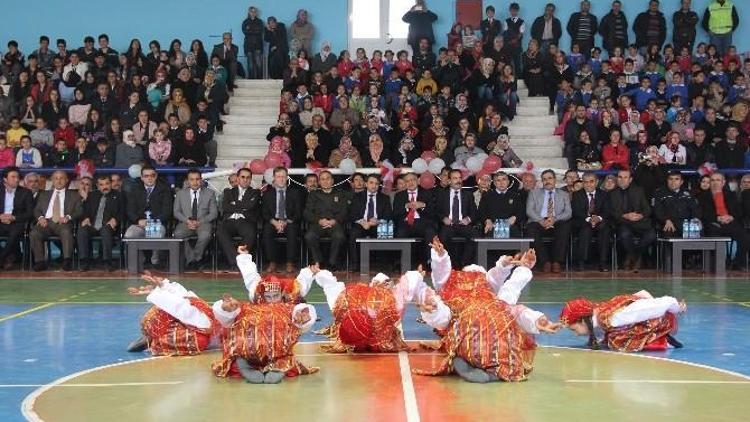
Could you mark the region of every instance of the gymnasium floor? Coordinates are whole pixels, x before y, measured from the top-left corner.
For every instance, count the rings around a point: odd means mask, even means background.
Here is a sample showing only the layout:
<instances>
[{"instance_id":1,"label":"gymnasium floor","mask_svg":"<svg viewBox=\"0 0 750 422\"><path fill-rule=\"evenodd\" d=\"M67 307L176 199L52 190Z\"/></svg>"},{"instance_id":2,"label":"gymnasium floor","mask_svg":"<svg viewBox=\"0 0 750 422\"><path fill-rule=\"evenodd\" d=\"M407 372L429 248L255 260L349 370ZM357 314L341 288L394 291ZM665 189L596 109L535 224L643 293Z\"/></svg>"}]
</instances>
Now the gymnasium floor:
<instances>
[{"instance_id":1,"label":"gymnasium floor","mask_svg":"<svg viewBox=\"0 0 750 422\"><path fill-rule=\"evenodd\" d=\"M237 380L218 380L211 375L210 363L218 357L217 351L191 358L152 358L146 353L127 354L124 346L139 334L139 319L148 305L123 293L127 287L141 284L134 278L97 278L75 279L60 273L48 273L46 278L0 280L0 421L41 420L52 421L202 421L213 417L247 421L249 415L276 420L383 421L484 420L534 421L588 419L593 415L611 422L664 417L684 421L745 420L750 409L750 283L743 274L720 280L697 278L666 280L645 273L636 278L536 279L523 294L522 301L556 319L563 301L583 294L597 300L646 288L655 295L670 294L688 300L689 312L681 317L678 338L686 348L660 353L629 355L582 349L584 340L566 331L553 336L537 336L540 347L529 382L517 384L473 385L451 377L423 377L410 374L409 368L428 368L437 364L442 356L424 350L408 354L326 355L318 350L320 338L306 333L296 351L301 361L322 369L316 374L290 379L277 386L252 386ZM225 292L244 298L244 287L238 275L209 279L188 275L176 279L211 302ZM417 311L411 307L402 324L407 340L435 339L428 326L416 323ZM321 291L315 288L307 298L316 305L321 320L316 329L331 321Z\"/></svg>"}]
</instances>

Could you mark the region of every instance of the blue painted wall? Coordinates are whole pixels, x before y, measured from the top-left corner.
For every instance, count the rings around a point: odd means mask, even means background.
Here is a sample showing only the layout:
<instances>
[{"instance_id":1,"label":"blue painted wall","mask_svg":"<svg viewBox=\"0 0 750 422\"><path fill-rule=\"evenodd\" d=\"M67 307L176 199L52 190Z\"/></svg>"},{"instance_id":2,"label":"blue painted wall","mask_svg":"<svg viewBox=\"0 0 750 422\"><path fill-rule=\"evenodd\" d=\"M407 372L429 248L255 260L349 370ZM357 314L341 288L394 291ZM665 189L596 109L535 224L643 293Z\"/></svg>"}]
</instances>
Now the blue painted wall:
<instances>
[{"instance_id":1,"label":"blue painted wall","mask_svg":"<svg viewBox=\"0 0 750 422\"><path fill-rule=\"evenodd\" d=\"M241 22L246 16L247 7L252 4L258 7L263 18L273 15L288 25L293 21L299 8L307 8L317 31L314 43L315 49L323 39L331 41L335 51L346 48L348 36L348 0L317 0L313 2L297 0L257 0L249 2L233 0L208 1L202 0L145 0L113 1L70 0L60 1L38 0L5 0L4 5L5 17L0 42L0 50L4 51L8 39L19 40L22 51L28 54L36 48L39 34L47 34L53 40L59 37L66 38L70 46L80 46L84 36L107 32L115 49L125 50L131 38L140 38L144 46L152 39L158 39L164 47L174 38L182 39L184 45L194 38L201 38L207 46L219 42L218 34L231 29L238 44L242 44ZM455 0L428 0L428 6L440 16L434 27L439 45L444 45L455 15ZM534 18L542 13L547 0L521 0L521 17L527 21L529 28ZM744 20L733 38L741 52L750 50L750 25ZM569 15L580 7L576 0L557 1L557 14L565 27ZM648 0L626 0L623 6L631 25L636 15L647 8ZM671 15L679 6L679 0L662 0L662 7L669 23L668 40L671 40ZM609 10L611 2L607 0L592 0L592 12L601 19ZM510 1L484 1L485 6L492 4L498 11L498 17L507 18L507 7ZM734 1L742 18L750 17L750 4L745 0ZM701 14L710 0L693 0L693 8ZM569 45L569 38L564 30L562 44L566 49ZM699 28L698 41L708 40L705 32ZM598 45L602 41L597 37Z\"/></svg>"}]
</instances>

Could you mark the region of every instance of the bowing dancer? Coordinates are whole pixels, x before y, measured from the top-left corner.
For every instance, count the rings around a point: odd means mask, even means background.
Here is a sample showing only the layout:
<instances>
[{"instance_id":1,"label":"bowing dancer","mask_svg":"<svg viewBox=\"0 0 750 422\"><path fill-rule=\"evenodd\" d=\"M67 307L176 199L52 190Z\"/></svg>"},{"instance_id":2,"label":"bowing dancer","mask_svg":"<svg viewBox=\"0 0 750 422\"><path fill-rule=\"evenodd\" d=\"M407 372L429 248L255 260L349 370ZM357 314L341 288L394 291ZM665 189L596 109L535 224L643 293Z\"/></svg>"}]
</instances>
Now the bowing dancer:
<instances>
[{"instance_id":1,"label":"bowing dancer","mask_svg":"<svg viewBox=\"0 0 750 422\"><path fill-rule=\"evenodd\" d=\"M672 336L677 330L677 315L686 311L686 303L669 296L654 298L648 291L642 290L634 294L617 296L601 303L594 303L585 298L578 298L565 303L560 315L560 322L580 336L589 336L588 346L598 350L600 343L597 334L603 334L605 343L609 349L622 352L663 351L670 347L680 348L684 346Z\"/></svg>"},{"instance_id":2,"label":"bowing dancer","mask_svg":"<svg viewBox=\"0 0 750 422\"><path fill-rule=\"evenodd\" d=\"M251 303L267 303L280 302L296 304L303 302L313 283L315 273L319 271L317 265L301 269L296 278L284 278L271 275L261 276L251 254L246 245L238 245L236 261L242 275L248 294ZM277 300L276 295L282 295Z\"/></svg>"},{"instance_id":3,"label":"bowing dancer","mask_svg":"<svg viewBox=\"0 0 750 422\"><path fill-rule=\"evenodd\" d=\"M543 333L555 333L561 328L561 324L551 323L545 315L517 303L520 294L532 277L531 269L536 264L536 256L533 249L513 257L504 256L499 259L497 265L487 273L481 266L468 266L462 271L451 271L450 260L442 244L436 238L432 245L433 282L440 296L430 296L421 307L421 314L426 323L443 334L442 344L447 356L436 370L428 371L414 369L414 373L421 375L446 375L454 372L468 382L483 383L498 381L516 382L526 380L533 367L536 345L533 335Z\"/></svg>"},{"instance_id":4,"label":"bowing dancer","mask_svg":"<svg viewBox=\"0 0 750 422\"><path fill-rule=\"evenodd\" d=\"M409 271L400 277L399 281L394 285L389 277L381 273L377 274L369 284L359 283L346 285L336 279L330 271L322 270L316 274L315 281L323 288L327 303L332 311L334 321L332 325L317 333L326 335L333 341L332 345L323 346L321 350L334 353L353 352L393 352L411 349L404 341L400 325L407 302L414 302L421 304L434 295L434 291L423 282L425 273L420 265L418 271Z\"/></svg>"},{"instance_id":5,"label":"bowing dancer","mask_svg":"<svg viewBox=\"0 0 750 422\"><path fill-rule=\"evenodd\" d=\"M148 348L153 356L174 356L197 355L207 348L213 335L218 329L211 306L201 299L194 293L186 289L179 283L146 272L140 278L150 284L137 288L132 287L127 290L131 295L140 296L146 295L146 301L153 305L142 318L141 325L143 335L128 346L128 352L139 352Z\"/></svg>"}]
</instances>

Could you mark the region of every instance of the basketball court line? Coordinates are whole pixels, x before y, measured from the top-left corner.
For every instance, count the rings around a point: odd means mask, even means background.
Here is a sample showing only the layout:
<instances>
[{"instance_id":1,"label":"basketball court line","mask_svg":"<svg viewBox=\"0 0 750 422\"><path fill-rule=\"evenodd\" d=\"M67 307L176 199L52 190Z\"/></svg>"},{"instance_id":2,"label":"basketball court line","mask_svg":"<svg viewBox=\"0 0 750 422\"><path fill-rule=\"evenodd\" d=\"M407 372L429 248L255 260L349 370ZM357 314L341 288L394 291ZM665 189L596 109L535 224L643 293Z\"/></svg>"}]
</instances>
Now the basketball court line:
<instances>
[{"instance_id":1,"label":"basketball court line","mask_svg":"<svg viewBox=\"0 0 750 422\"><path fill-rule=\"evenodd\" d=\"M400 372L406 412L406 418L407 422L420 422L420 418L418 408L412 377L408 354L404 351L400 351L398 354Z\"/></svg>"},{"instance_id":2,"label":"basketball court line","mask_svg":"<svg viewBox=\"0 0 750 422\"><path fill-rule=\"evenodd\" d=\"M12 319L21 317L37 311L51 307L57 304L59 302L47 302L29 309L13 314L0 318L0 323L7 321Z\"/></svg>"},{"instance_id":3,"label":"basketball court line","mask_svg":"<svg viewBox=\"0 0 750 422\"><path fill-rule=\"evenodd\" d=\"M598 383L607 384L731 384L750 385L750 381L723 381L719 380L715 381L707 380L650 380L646 379L640 380L635 379L631 380L625 380L621 379L613 380L604 380L606 379L598 380L593 379L591 380L565 380L566 383L577 383L594 384Z\"/></svg>"},{"instance_id":4,"label":"basketball court line","mask_svg":"<svg viewBox=\"0 0 750 422\"><path fill-rule=\"evenodd\" d=\"M54 388L69 387L125 387L140 386L163 385L174 385L183 384L185 381L165 381L163 382L137 382L115 383L94 383L72 384L65 384L55 385ZM0 388L34 388L43 387L47 384L0 384Z\"/></svg>"}]
</instances>

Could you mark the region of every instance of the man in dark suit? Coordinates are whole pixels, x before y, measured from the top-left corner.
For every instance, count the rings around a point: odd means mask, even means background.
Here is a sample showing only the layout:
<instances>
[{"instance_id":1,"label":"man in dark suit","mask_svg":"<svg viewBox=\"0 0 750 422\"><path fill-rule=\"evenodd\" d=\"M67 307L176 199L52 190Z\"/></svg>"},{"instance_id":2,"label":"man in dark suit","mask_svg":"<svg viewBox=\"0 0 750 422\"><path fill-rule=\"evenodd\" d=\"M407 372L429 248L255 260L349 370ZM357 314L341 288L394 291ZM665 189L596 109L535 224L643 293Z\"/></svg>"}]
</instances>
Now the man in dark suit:
<instances>
[{"instance_id":1,"label":"man in dark suit","mask_svg":"<svg viewBox=\"0 0 750 422\"><path fill-rule=\"evenodd\" d=\"M472 263L475 248L471 243L473 238L479 235L474 225L477 211L473 196L471 193L462 189L462 175L460 170L455 169L450 171L449 177L450 181L450 188L439 193L435 201L436 216L440 224L439 238L443 244L450 248L454 238L461 238L465 239L462 259L457 263L457 267L461 268Z\"/></svg>"},{"instance_id":2,"label":"man in dark suit","mask_svg":"<svg viewBox=\"0 0 750 422\"><path fill-rule=\"evenodd\" d=\"M83 215L77 233L77 242L81 271L88 271L90 267L91 247L91 236L101 236L102 250L101 258L104 262L107 271L111 271L115 267L112 262L112 251L115 235L119 233L125 213L123 196L118 192L112 190L112 183L109 175L98 175L97 180L97 190L90 193L83 203Z\"/></svg>"},{"instance_id":3,"label":"man in dark suit","mask_svg":"<svg viewBox=\"0 0 750 422\"><path fill-rule=\"evenodd\" d=\"M417 174L409 173L404 176L406 189L394 195L393 210L393 215L396 229L395 238L421 237L424 241L423 251L419 261L425 263L430 262L430 249L429 244L436 234L434 205L432 191L419 188Z\"/></svg>"},{"instance_id":4,"label":"man in dark suit","mask_svg":"<svg viewBox=\"0 0 750 422\"><path fill-rule=\"evenodd\" d=\"M211 56L217 55L221 61L221 65L228 70L227 89L232 91L234 87L234 82L237 76L239 50L238 46L232 43L232 35L229 31L222 34L222 43L214 45Z\"/></svg>"},{"instance_id":5,"label":"man in dark suit","mask_svg":"<svg viewBox=\"0 0 750 422\"><path fill-rule=\"evenodd\" d=\"M62 244L63 267L66 272L72 270L72 258L75 242L73 234L73 226L83 213L80 195L76 191L68 189L68 175L63 171L55 171L52 176L53 191L41 191L33 213L36 223L30 232L30 242L35 260L34 271L43 271L47 269L47 258L45 254L45 242L50 236L55 235L59 236Z\"/></svg>"},{"instance_id":6,"label":"man in dark suit","mask_svg":"<svg viewBox=\"0 0 750 422\"><path fill-rule=\"evenodd\" d=\"M525 199L523 199L518 189L511 189L509 176L504 172L498 172L494 177L494 188L484 194L481 199L478 209L478 221L483 227L482 234L486 237L493 237L494 222L498 219L503 219L508 220L510 227L510 237L516 238L521 237L522 233L521 229L525 221L526 214L525 209Z\"/></svg>"},{"instance_id":7,"label":"man in dark suit","mask_svg":"<svg viewBox=\"0 0 750 422\"><path fill-rule=\"evenodd\" d=\"M356 239L361 238L372 238L377 236L377 228L379 220L390 220L392 217L392 209L389 197L383 193L379 191L380 183L380 178L376 174L371 174L367 176L365 187L365 191L355 193L349 211L349 219L351 226L349 238L350 256L353 268L359 267L359 257L357 246Z\"/></svg>"},{"instance_id":8,"label":"man in dark suit","mask_svg":"<svg viewBox=\"0 0 750 422\"><path fill-rule=\"evenodd\" d=\"M529 237L534 237L534 245L538 258L538 262L542 263L543 272L561 273L561 264L565 259L569 242L572 212L569 194L561 189L556 189L556 176L554 171L548 169L541 173L542 188L536 188L529 192L526 204L526 212L528 220L527 231ZM543 244L543 236L553 236L552 255Z\"/></svg>"},{"instance_id":9,"label":"man in dark suit","mask_svg":"<svg viewBox=\"0 0 750 422\"><path fill-rule=\"evenodd\" d=\"M6 241L5 247L0 249L0 264L5 271L11 269L19 253L19 240L25 229L26 225L32 216L34 202L31 191L19 186L20 178L20 171L15 167L7 167L3 173L3 183L0 196L0 236L5 237Z\"/></svg>"},{"instance_id":10,"label":"man in dark suit","mask_svg":"<svg viewBox=\"0 0 750 422\"><path fill-rule=\"evenodd\" d=\"M572 218L573 232L578 235L578 241L577 256L580 269L584 269L589 257L592 236L596 235L599 267L600 273L609 271L607 263L611 245L611 228L609 220L607 193L597 188L598 178L596 174L588 172L582 176L583 189L577 191L572 194Z\"/></svg>"},{"instance_id":11,"label":"man in dark suit","mask_svg":"<svg viewBox=\"0 0 750 422\"><path fill-rule=\"evenodd\" d=\"M731 267L736 270L744 270L746 266L745 259L748 252L748 235L742 224L742 210L735 194L725 188L726 180L723 174L713 173L710 177L710 189L698 195L698 201L700 205L705 236L713 237L726 236L737 242L737 255Z\"/></svg>"},{"instance_id":12,"label":"man in dark suit","mask_svg":"<svg viewBox=\"0 0 750 422\"><path fill-rule=\"evenodd\" d=\"M269 263L267 272L277 272L280 261L276 239L280 237L286 237L286 266L285 273L292 274L296 271L295 264L298 260L299 240L304 202L304 198L301 191L290 188L287 168L277 166L274 170L274 177L272 185L267 188L262 197L261 217L263 222L262 233L262 246Z\"/></svg>"},{"instance_id":13,"label":"man in dark suit","mask_svg":"<svg viewBox=\"0 0 750 422\"><path fill-rule=\"evenodd\" d=\"M687 189L683 188L683 175L678 171L672 171L667 177L667 185L656 190L654 197L654 206L653 210L659 232L665 237L682 237L682 227L683 221L687 219L700 218L700 210L699 205L695 197L693 197Z\"/></svg>"},{"instance_id":14,"label":"man in dark suit","mask_svg":"<svg viewBox=\"0 0 750 422\"><path fill-rule=\"evenodd\" d=\"M304 211L304 217L309 226L305 236L306 245L316 263L323 263L323 258L320 246L320 239L324 236L330 236L331 240L330 256L328 261L330 271L336 271L339 267L340 248L345 245L346 234L345 226L348 214L347 195L343 192L334 188L332 174L328 171L322 171L319 176L319 182L320 188L310 193Z\"/></svg>"},{"instance_id":15,"label":"man in dark suit","mask_svg":"<svg viewBox=\"0 0 750 422\"><path fill-rule=\"evenodd\" d=\"M160 219L164 231L167 224L172 217L172 211L173 195L169 187L164 182L158 182L158 174L153 167L146 165L141 168L141 183L137 184L129 193L126 210L128 227L125 233L124 238L145 238L146 212L150 212L150 217L155 220ZM156 266L159 262L158 253L152 253L151 263Z\"/></svg>"},{"instance_id":16,"label":"man in dark suit","mask_svg":"<svg viewBox=\"0 0 750 422\"><path fill-rule=\"evenodd\" d=\"M217 239L228 262L234 267L237 253L233 240L235 236L242 237L242 242L249 250L254 252L257 234L258 218L261 200L259 191L251 187L252 175L251 171L245 167L237 171L237 186L225 190L222 200L222 207L223 217L217 228Z\"/></svg>"},{"instance_id":17,"label":"man in dark suit","mask_svg":"<svg viewBox=\"0 0 750 422\"><path fill-rule=\"evenodd\" d=\"M651 218L651 208L642 188L638 186L632 185L632 175L630 170L619 170L617 176L617 188L610 193L611 215L618 226L617 231L621 245L626 250L627 256L624 267L626 271L632 270L636 272L640 269L642 253L656 240L656 235ZM634 239L635 234L641 237L637 246Z\"/></svg>"}]
</instances>

